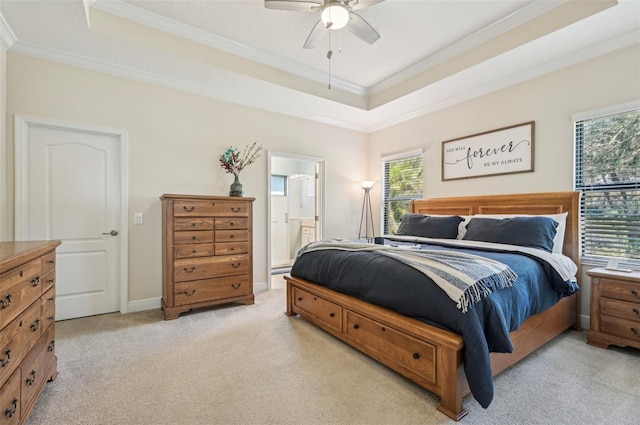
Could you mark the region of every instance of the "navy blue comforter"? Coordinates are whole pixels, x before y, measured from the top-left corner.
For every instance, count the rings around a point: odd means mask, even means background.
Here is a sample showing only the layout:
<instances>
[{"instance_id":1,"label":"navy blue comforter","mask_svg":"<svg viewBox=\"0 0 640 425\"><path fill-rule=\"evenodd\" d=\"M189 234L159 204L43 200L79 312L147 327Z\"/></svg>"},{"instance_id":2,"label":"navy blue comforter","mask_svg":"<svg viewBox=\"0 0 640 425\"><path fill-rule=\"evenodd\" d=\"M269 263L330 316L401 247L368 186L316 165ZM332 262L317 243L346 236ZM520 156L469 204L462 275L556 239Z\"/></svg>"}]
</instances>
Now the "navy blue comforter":
<instances>
[{"instance_id":1,"label":"navy blue comforter","mask_svg":"<svg viewBox=\"0 0 640 425\"><path fill-rule=\"evenodd\" d=\"M462 335L465 342L464 353L464 370L473 396L484 408L488 407L493 398L493 382L489 352L513 352L513 346L508 333L516 330L525 319L553 305L563 297L577 292L579 286L574 282L565 282L549 264L542 260L517 253L446 247L437 245L422 245L423 249L441 249L454 250L491 258L508 265L519 277L512 287L498 290L473 305L468 312L463 314L452 300L430 279L422 273L398 261L375 252L357 252L337 250L325 250L308 252L298 256L291 270L292 275L423 321Z\"/></svg>"}]
</instances>

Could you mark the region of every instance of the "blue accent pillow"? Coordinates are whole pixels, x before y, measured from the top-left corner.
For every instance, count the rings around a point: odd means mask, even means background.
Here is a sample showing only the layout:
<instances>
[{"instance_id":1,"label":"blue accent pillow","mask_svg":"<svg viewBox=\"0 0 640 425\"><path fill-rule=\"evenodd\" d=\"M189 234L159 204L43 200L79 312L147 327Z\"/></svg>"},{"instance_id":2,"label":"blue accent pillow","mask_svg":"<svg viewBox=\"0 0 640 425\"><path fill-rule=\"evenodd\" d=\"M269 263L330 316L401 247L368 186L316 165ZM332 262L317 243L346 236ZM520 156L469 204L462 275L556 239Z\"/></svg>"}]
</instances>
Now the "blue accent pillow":
<instances>
[{"instance_id":1,"label":"blue accent pillow","mask_svg":"<svg viewBox=\"0 0 640 425\"><path fill-rule=\"evenodd\" d=\"M458 232L458 226L460 222L464 221L464 218L457 216L431 216L412 213L408 213L403 216L396 235L416 236L420 237L444 239L456 239Z\"/></svg>"},{"instance_id":2,"label":"blue accent pillow","mask_svg":"<svg viewBox=\"0 0 640 425\"><path fill-rule=\"evenodd\" d=\"M536 248L544 250L548 252L552 252L554 239L557 229L558 223L554 220L548 217L514 217L512 218L499 219L485 218L472 218L466 226L467 230L462 240L466 240L498 243Z\"/></svg>"}]
</instances>

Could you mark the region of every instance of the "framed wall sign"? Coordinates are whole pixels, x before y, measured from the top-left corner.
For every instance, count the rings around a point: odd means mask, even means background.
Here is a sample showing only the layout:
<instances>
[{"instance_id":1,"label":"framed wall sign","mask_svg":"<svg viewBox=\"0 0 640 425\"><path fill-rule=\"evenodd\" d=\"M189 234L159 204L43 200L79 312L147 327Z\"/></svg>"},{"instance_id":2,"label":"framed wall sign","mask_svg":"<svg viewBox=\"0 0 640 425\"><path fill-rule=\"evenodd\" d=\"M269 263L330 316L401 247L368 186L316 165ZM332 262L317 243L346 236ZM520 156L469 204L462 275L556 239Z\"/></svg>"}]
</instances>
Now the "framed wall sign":
<instances>
[{"instance_id":1,"label":"framed wall sign","mask_svg":"<svg viewBox=\"0 0 640 425\"><path fill-rule=\"evenodd\" d=\"M515 125L442 142L442 181L450 180L526 172L534 172L534 151L535 121Z\"/></svg>"}]
</instances>

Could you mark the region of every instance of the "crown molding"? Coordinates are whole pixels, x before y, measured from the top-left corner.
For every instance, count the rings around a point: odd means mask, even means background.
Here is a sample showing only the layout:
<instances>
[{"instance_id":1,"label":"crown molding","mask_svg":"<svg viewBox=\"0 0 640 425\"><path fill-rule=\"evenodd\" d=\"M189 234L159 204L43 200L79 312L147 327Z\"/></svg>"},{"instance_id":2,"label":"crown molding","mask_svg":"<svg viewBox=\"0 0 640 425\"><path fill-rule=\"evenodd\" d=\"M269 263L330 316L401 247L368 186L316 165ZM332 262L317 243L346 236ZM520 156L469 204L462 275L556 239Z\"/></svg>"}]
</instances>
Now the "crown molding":
<instances>
[{"instance_id":1,"label":"crown molding","mask_svg":"<svg viewBox=\"0 0 640 425\"><path fill-rule=\"evenodd\" d=\"M11 49L14 44L17 40L15 35L0 11L0 44L7 50Z\"/></svg>"},{"instance_id":2,"label":"crown molding","mask_svg":"<svg viewBox=\"0 0 640 425\"><path fill-rule=\"evenodd\" d=\"M292 73L316 82L327 83L327 74L268 53L205 31L200 29L145 10L119 0L91 0L90 6L107 13L181 37L240 57L272 67L281 71ZM331 86L363 97L369 96L368 89L341 79L331 77Z\"/></svg>"},{"instance_id":3,"label":"crown molding","mask_svg":"<svg viewBox=\"0 0 640 425\"><path fill-rule=\"evenodd\" d=\"M542 2L533 2L503 18L490 24L483 28L439 50L411 66L381 81L370 88L368 95L372 96L390 89L406 80L429 70L461 54L486 42L491 39L547 12L567 2L567 0L551 0Z\"/></svg>"},{"instance_id":4,"label":"crown molding","mask_svg":"<svg viewBox=\"0 0 640 425\"><path fill-rule=\"evenodd\" d=\"M244 94L235 88L231 89L207 86L135 68L115 64L30 43L17 41L13 45L11 51L16 53L116 76L154 85L212 98L219 100L300 118L312 121L367 133L368 126L348 121L333 118L319 114L303 111L298 108L291 107L288 103L280 103L275 99L271 97L263 101L254 93ZM302 96L312 96L306 94Z\"/></svg>"}]
</instances>

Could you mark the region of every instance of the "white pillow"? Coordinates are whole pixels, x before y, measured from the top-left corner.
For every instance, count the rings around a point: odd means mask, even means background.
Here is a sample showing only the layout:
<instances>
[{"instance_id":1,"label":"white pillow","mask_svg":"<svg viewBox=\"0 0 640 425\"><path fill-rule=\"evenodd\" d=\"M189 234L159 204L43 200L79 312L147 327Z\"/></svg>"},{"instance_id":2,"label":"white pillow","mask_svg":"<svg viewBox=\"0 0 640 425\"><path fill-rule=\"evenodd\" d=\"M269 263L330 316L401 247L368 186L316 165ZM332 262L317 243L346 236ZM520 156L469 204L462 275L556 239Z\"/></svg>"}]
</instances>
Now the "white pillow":
<instances>
[{"instance_id":1,"label":"white pillow","mask_svg":"<svg viewBox=\"0 0 640 425\"><path fill-rule=\"evenodd\" d=\"M553 253L562 253L566 224L566 218L568 214L566 211L565 213L544 215L544 214L537 215L521 214L478 214L471 216L471 217L486 218L507 218L516 217L539 216L549 217L558 223L553 243ZM458 236L458 240L462 238L466 232L466 225L469 221L470 217L464 216L460 216L465 218L466 220L460 223ZM462 232L460 227L464 228Z\"/></svg>"}]
</instances>

